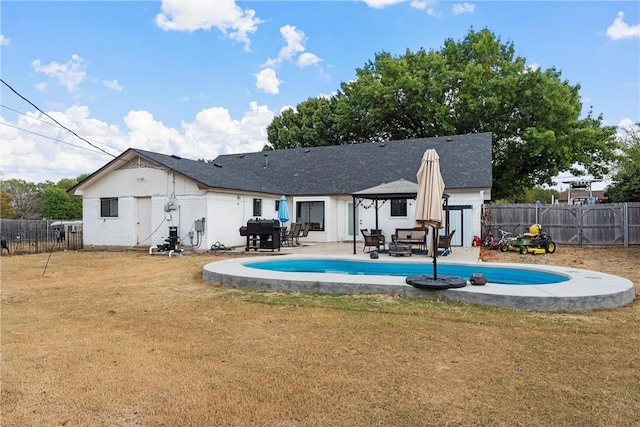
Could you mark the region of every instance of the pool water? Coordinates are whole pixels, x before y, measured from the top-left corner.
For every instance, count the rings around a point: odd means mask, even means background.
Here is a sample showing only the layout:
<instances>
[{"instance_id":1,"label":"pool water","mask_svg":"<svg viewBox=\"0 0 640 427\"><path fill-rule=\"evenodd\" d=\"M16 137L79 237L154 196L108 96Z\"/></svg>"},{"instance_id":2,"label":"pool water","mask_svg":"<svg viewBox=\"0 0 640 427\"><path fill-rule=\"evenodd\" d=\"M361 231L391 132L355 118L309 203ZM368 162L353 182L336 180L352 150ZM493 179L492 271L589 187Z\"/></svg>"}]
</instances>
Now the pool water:
<instances>
[{"instance_id":1,"label":"pool water","mask_svg":"<svg viewBox=\"0 0 640 427\"><path fill-rule=\"evenodd\" d=\"M426 275L433 274L433 263L392 263L359 261L332 259L304 260L283 260L251 262L245 265L247 267L272 271L306 273L331 273L357 275L404 276ZM570 279L563 275L523 268L513 268L491 267L479 265L465 265L437 264L437 270L438 276L454 276L465 280L470 278L473 273L483 273L489 283L508 285L543 285L559 283Z\"/></svg>"}]
</instances>

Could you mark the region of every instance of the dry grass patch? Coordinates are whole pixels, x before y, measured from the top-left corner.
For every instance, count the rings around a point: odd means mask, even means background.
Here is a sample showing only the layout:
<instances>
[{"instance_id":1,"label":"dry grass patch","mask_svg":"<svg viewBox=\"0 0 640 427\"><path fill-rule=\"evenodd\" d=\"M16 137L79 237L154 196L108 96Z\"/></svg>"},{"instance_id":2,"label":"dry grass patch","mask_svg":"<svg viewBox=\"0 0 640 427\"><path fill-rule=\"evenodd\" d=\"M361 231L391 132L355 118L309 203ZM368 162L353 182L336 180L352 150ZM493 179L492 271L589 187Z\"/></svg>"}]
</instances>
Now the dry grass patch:
<instances>
[{"instance_id":1,"label":"dry grass patch","mask_svg":"<svg viewBox=\"0 0 640 427\"><path fill-rule=\"evenodd\" d=\"M3 257L1 298L2 390L2 426L47 425L239 425L299 426L352 425L492 425L503 426L559 425L630 426L640 424L640 302L615 310L581 313L555 313L519 311L454 303L381 296L345 296L239 290L210 285L201 279L203 265L227 255L192 255L168 258L130 252L55 252L43 277L47 255ZM483 252L483 258L504 262L532 262L565 264L622 275L640 284L636 277L640 248L593 249L560 247L555 255L524 256L514 253Z\"/></svg>"}]
</instances>

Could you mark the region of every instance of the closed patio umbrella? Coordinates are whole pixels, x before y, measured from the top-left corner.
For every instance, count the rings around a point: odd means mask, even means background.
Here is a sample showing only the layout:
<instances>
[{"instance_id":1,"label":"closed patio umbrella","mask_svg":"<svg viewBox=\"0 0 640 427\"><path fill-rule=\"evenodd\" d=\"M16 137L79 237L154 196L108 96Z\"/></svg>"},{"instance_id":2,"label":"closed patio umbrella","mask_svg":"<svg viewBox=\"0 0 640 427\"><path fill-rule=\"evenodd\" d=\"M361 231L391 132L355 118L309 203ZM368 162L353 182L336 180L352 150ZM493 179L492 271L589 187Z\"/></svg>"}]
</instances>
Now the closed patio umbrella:
<instances>
[{"instance_id":1,"label":"closed patio umbrella","mask_svg":"<svg viewBox=\"0 0 640 427\"><path fill-rule=\"evenodd\" d=\"M457 286L463 286L467 282L453 277L444 277L438 280L437 273L437 229L444 228L443 213L443 198L445 186L440 170L439 157L435 149L429 149L424 154L417 175L418 188L416 197L415 220L415 226L426 230L428 226L433 228L433 239L430 247L430 251L433 258L433 276L412 277L407 279L407 283L417 287L441 289Z\"/></svg>"},{"instance_id":2,"label":"closed patio umbrella","mask_svg":"<svg viewBox=\"0 0 640 427\"><path fill-rule=\"evenodd\" d=\"M433 227L433 237L432 241L429 245L429 254L434 258L434 279L437 279L437 258L436 230L443 227L443 219L442 198L444 193L445 185L440 170L438 153L433 149L429 149L424 153L421 164L416 176L418 185L415 214L415 227L422 228Z\"/></svg>"},{"instance_id":3,"label":"closed patio umbrella","mask_svg":"<svg viewBox=\"0 0 640 427\"><path fill-rule=\"evenodd\" d=\"M430 226L438 229L443 227L443 207L442 200L445 188L445 184L440 172L439 157L435 149L429 149L424 153L419 170L416 175L418 186L416 201L415 218L416 227L426 228Z\"/></svg>"},{"instance_id":4,"label":"closed patio umbrella","mask_svg":"<svg viewBox=\"0 0 640 427\"><path fill-rule=\"evenodd\" d=\"M278 215L278 220L283 224L289 221L289 215L287 202L286 197L282 195L279 202Z\"/></svg>"}]
</instances>

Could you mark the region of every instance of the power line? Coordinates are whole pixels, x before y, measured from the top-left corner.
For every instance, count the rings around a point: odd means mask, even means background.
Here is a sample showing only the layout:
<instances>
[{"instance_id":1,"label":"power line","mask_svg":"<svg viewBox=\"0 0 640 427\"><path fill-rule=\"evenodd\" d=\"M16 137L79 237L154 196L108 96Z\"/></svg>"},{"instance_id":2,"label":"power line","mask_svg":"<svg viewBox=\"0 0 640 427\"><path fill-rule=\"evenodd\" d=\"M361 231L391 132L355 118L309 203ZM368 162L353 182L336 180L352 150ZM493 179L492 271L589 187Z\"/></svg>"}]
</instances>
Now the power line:
<instances>
[{"instance_id":1,"label":"power line","mask_svg":"<svg viewBox=\"0 0 640 427\"><path fill-rule=\"evenodd\" d=\"M116 159L116 156L104 150L86 139L82 137L72 130L63 125L59 122L23 96L7 83L2 79L0 77L0 81L19 97L32 106L37 110L57 124L57 125L71 133L78 138L104 153Z\"/></svg>"},{"instance_id":2,"label":"power line","mask_svg":"<svg viewBox=\"0 0 640 427\"><path fill-rule=\"evenodd\" d=\"M8 126L9 127L25 132L48 139L65 144L81 149L89 151L93 153L100 154L104 154L101 152L99 152L86 147L84 147L77 145L58 139L45 135L41 134L13 125L9 124L5 122L0 122L0 125Z\"/></svg>"},{"instance_id":3,"label":"power line","mask_svg":"<svg viewBox=\"0 0 640 427\"><path fill-rule=\"evenodd\" d=\"M39 121L49 126L56 127L55 125L38 117L35 117L0 103L0 107L14 112L27 118L30 119ZM71 145L78 148L87 149L64 141L41 134L13 125L10 125L6 123L0 123L17 129L26 132L56 141ZM120 150L117 148L109 145L102 142L98 143L107 147L116 150ZM92 150L88 150L92 152L97 152Z\"/></svg>"},{"instance_id":4,"label":"power line","mask_svg":"<svg viewBox=\"0 0 640 427\"><path fill-rule=\"evenodd\" d=\"M32 106L38 111L62 128L68 131L81 140L85 142L99 151L99 153L85 147L81 147L64 141L24 129L2 122L0 124L14 128L24 132L26 132L49 139L66 144L98 154L102 153L122 162L137 167L149 168L152 169L165 170L165 168L161 167L147 165L141 166L134 162L119 158L119 157L106 151L75 132L66 127L23 96L1 78L0 81L19 97ZM8 107L1 105L3 107L18 113L23 114L18 111ZM41 121L50 125L52 124L38 118L27 116Z\"/></svg>"}]
</instances>

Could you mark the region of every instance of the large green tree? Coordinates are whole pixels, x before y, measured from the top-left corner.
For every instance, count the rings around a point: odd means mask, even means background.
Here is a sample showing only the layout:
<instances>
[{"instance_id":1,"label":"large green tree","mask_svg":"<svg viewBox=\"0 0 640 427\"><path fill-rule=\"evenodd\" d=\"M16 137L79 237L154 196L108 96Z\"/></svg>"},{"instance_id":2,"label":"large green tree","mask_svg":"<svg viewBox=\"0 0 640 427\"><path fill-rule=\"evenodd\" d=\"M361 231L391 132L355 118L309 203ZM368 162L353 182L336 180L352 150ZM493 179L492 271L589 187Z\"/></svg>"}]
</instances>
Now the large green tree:
<instances>
[{"instance_id":1,"label":"large green tree","mask_svg":"<svg viewBox=\"0 0 640 427\"><path fill-rule=\"evenodd\" d=\"M613 176L612 183L607 189L607 197L609 202L640 202L640 121L635 127L623 130L625 133L622 138L621 149L623 153L617 165L616 171Z\"/></svg>"},{"instance_id":2,"label":"large green tree","mask_svg":"<svg viewBox=\"0 0 640 427\"><path fill-rule=\"evenodd\" d=\"M71 196L67 194L66 190L76 184L76 180L68 179L63 179L55 185L45 188L42 193L42 209L44 218L66 220L82 218L82 198L79 196Z\"/></svg>"},{"instance_id":3,"label":"large green tree","mask_svg":"<svg viewBox=\"0 0 640 427\"><path fill-rule=\"evenodd\" d=\"M70 196L65 192L80 181L85 175L75 178L65 178L55 183L48 181L40 183L34 183L19 179L10 179L1 181L2 201L2 218L17 219L40 219L44 218L55 219L77 219L82 218L82 198L78 196Z\"/></svg>"},{"instance_id":4,"label":"large green tree","mask_svg":"<svg viewBox=\"0 0 640 427\"><path fill-rule=\"evenodd\" d=\"M275 117L267 128L268 139L270 144L266 149L280 149L342 144L343 140L336 127L335 120L335 112L336 98L310 98L298 104L295 110L290 108L283 111L280 116Z\"/></svg>"},{"instance_id":5,"label":"large green tree","mask_svg":"<svg viewBox=\"0 0 640 427\"><path fill-rule=\"evenodd\" d=\"M10 194L12 197L11 205L13 214L5 216L3 213L3 218L20 219L42 219L42 213L41 192L46 185L41 183L40 184L18 179L2 180L1 185L3 191Z\"/></svg>"},{"instance_id":6,"label":"large green tree","mask_svg":"<svg viewBox=\"0 0 640 427\"><path fill-rule=\"evenodd\" d=\"M552 182L552 178L564 170L578 173L578 168L595 177L602 177L615 157L615 128L603 126L601 116L595 117L591 110L581 119L583 106L579 94L580 86L562 79L560 72L554 68L546 70L527 68L525 59L516 55L513 43L504 43L486 28L478 32L471 29L462 41L446 40L440 50L409 52L397 57L385 52L376 55L375 59L356 71L356 79L341 85L341 90L330 100L326 101L331 108L300 112L290 111L286 120L297 125L295 134L269 132L271 149L299 146L301 138L293 136L300 134L306 135L305 145L323 145L488 132L493 133L493 198L523 199L527 188ZM329 138L324 138L315 128L324 122L333 124ZM315 115L312 128L303 118ZM274 119L271 127L283 120L284 115Z\"/></svg>"}]
</instances>

